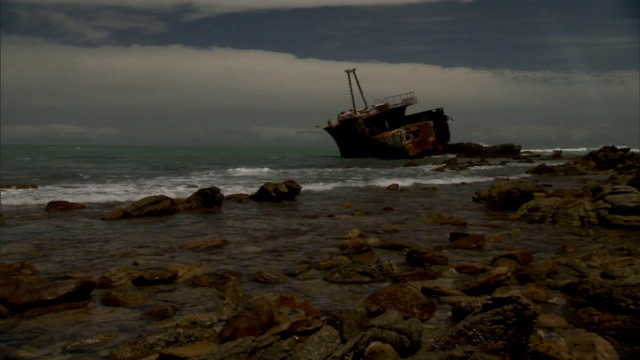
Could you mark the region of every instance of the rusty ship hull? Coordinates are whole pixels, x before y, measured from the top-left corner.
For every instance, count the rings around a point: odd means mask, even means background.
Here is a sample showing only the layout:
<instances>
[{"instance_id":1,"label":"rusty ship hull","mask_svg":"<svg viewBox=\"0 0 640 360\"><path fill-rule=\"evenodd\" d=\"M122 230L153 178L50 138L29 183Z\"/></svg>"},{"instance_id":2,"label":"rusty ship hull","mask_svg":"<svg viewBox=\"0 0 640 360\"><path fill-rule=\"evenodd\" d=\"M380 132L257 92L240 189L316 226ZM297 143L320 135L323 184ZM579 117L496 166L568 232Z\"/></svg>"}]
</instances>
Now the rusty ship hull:
<instances>
[{"instance_id":1,"label":"rusty ship hull","mask_svg":"<svg viewBox=\"0 0 640 360\"><path fill-rule=\"evenodd\" d=\"M338 147L341 156L346 158L373 157L393 159L398 158L415 158L430 155L439 151L450 141L450 135L448 123L449 118L444 112L443 108L437 108L409 115L406 114L407 107L417 103L417 98L413 92L388 97L381 100L376 100L372 106L367 105L354 69L346 71L349 76L349 86L353 107L350 111L339 114L336 122L329 121L322 128L331 135ZM355 77L365 105L363 109L356 109L351 82L351 73Z\"/></svg>"}]
</instances>

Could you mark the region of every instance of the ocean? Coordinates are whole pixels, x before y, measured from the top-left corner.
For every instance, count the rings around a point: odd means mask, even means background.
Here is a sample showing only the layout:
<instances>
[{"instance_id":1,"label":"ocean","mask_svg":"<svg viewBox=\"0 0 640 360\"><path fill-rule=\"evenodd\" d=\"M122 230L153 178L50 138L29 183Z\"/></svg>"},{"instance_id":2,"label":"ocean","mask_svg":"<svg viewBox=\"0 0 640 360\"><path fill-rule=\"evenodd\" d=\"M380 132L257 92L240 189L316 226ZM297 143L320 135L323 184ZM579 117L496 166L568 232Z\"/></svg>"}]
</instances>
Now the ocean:
<instances>
[{"instance_id":1,"label":"ocean","mask_svg":"<svg viewBox=\"0 0 640 360\"><path fill-rule=\"evenodd\" d=\"M298 294L322 309L354 308L368 294L389 284L340 285L324 281L321 274L297 276L301 265L310 264L340 253L339 246L351 230L358 229L369 238L410 243L429 248L447 245L450 232L463 231L505 239L487 244L483 250L451 250L449 262L468 261L488 263L497 253L523 247L533 250L535 259L551 258L565 242L589 247L597 236L545 224L533 225L510 221L507 215L488 213L481 204L472 202L472 196L498 179L530 178L525 171L539 163L556 164L567 160L550 160L548 156L556 149L528 149L533 162L493 159L489 163L458 171L435 171L449 156L410 160L342 159L335 147L138 147L116 146L32 146L2 145L0 156L0 261L7 263L24 261L33 264L44 278L91 275L97 278L113 270L135 264L161 268L175 264L234 274L240 278L247 297L269 292ZM158 326L141 316L143 311L159 304L173 304L179 309L173 321L212 310L210 289L179 284L174 288L146 292L149 302L137 307L122 308L102 306L99 300L106 290L97 288L92 294L92 306L72 316L64 312L28 319L0 320L0 344L25 351L33 358L74 358L62 350L68 343L106 334L118 334L117 340L104 344L85 358L101 358L121 341ZM201 188L215 186L224 194L253 193L265 182L277 182L291 179L299 183L303 189L293 203L242 203L226 200L218 213L185 212L165 217L101 221L102 215L146 196L165 195L174 198L185 198ZM435 212L465 219L468 225L434 225L422 221L426 214ZM44 212L46 204L54 199L85 204L86 209L55 213ZM227 240L228 245L216 250L196 251L181 246L189 241ZM254 280L258 271L286 274L289 280L276 284L265 284ZM380 251L380 261L404 262L402 254ZM564 158L583 155L591 149L563 149ZM549 186L580 186L573 180L556 179ZM434 321L448 322L449 314L446 307L438 311ZM399 190L389 191L387 185L398 184Z\"/></svg>"}]
</instances>

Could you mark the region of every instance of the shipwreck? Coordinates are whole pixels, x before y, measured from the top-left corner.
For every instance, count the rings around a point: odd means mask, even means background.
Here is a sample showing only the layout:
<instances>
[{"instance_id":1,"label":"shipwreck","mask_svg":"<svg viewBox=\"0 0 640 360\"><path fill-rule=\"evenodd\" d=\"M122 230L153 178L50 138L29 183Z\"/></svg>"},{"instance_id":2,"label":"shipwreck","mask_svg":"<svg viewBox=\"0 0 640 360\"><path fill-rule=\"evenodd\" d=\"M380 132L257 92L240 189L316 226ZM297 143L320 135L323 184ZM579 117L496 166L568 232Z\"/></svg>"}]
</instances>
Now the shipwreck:
<instances>
[{"instance_id":1,"label":"shipwreck","mask_svg":"<svg viewBox=\"0 0 640 360\"><path fill-rule=\"evenodd\" d=\"M448 123L449 118L444 112L443 108L437 108L417 113L406 115L406 108L417 103L417 96L412 92L387 97L375 100L372 106L368 106L354 68L346 70L351 98L352 108L339 114L335 123L330 120L322 128L330 134L338 146L341 156L346 158L373 157L392 159L424 157L439 152L450 141L450 135ZM364 103L364 108L357 109L352 84L352 74Z\"/></svg>"}]
</instances>

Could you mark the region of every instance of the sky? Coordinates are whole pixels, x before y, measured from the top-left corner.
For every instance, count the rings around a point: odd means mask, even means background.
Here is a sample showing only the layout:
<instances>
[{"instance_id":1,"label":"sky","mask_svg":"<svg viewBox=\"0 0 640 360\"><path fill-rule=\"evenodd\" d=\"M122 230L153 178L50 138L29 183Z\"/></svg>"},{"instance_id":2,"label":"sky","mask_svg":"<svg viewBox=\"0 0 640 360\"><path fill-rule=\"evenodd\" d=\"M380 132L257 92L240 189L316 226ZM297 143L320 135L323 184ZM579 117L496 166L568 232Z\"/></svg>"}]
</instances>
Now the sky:
<instances>
[{"instance_id":1,"label":"sky","mask_svg":"<svg viewBox=\"0 0 640 360\"><path fill-rule=\"evenodd\" d=\"M334 146L331 137L319 127L351 106L346 69L355 68L369 105L377 98L414 91L419 100L406 113L442 107L450 117L451 141L492 144L515 143L527 148L640 146L640 3L636 0L247 0L2 0L0 4L0 144L263 146Z\"/></svg>"}]
</instances>

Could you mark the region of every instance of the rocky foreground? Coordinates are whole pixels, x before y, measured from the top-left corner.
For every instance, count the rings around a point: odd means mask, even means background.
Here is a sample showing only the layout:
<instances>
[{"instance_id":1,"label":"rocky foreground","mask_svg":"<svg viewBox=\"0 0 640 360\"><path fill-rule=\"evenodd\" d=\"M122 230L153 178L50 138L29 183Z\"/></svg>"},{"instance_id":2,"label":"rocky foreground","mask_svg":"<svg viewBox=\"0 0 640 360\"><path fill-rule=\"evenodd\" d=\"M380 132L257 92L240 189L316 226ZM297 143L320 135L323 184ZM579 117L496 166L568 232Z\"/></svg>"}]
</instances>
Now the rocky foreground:
<instances>
[{"instance_id":1,"label":"rocky foreground","mask_svg":"<svg viewBox=\"0 0 640 360\"><path fill-rule=\"evenodd\" d=\"M150 266L136 263L96 277L86 276L48 278L28 263L0 263L0 314L3 332L22 320L64 310L84 309L99 292L101 306L130 307L149 303L152 292L167 291L167 285L178 284L212 289L217 310L174 319L178 309L173 305L146 306L144 317L166 325L152 330L140 329L139 336L122 341L110 335L70 340L61 354L81 358L102 353L106 347L109 359L563 359L637 359L640 351L637 335L640 331L640 241L636 235L640 227L640 158L637 153L613 147L606 147L558 166L539 165L527 171L534 176L576 176L605 173L607 180L586 182L573 188L552 189L534 180L500 181L470 198L485 205L486 211L505 214L514 221L554 224L588 234L591 229L599 230L587 247L565 245L553 259L538 259L526 248L495 255L489 263L449 262L449 254L456 251L482 251L486 243L504 241L519 234L505 233L491 235L453 231L446 246L425 248L408 243L381 240L356 229L348 233L334 256L301 264L290 274L257 272L254 279L265 284L316 277L344 286L372 283L388 284L348 310L323 310L295 294L267 293L249 300L235 274L213 272L195 265ZM185 211L215 211L225 197L213 188L207 188L182 201L161 196L145 199L104 215L103 220L174 214ZM234 195L226 199L240 201L292 201L302 188L291 181L266 184L253 195ZM451 214L427 214L422 221L431 224L465 224L465 220ZM228 245L224 240L185 243L181 247L197 251L212 251ZM24 359L36 357L23 349L0 346L8 358ZM447 171L484 162L455 160L442 165ZM48 211L82 209L78 204L59 202L48 205ZM404 262L381 261L388 252L401 256ZM435 319L437 309L450 309L448 319ZM512 158L527 160L518 151Z\"/></svg>"}]
</instances>

